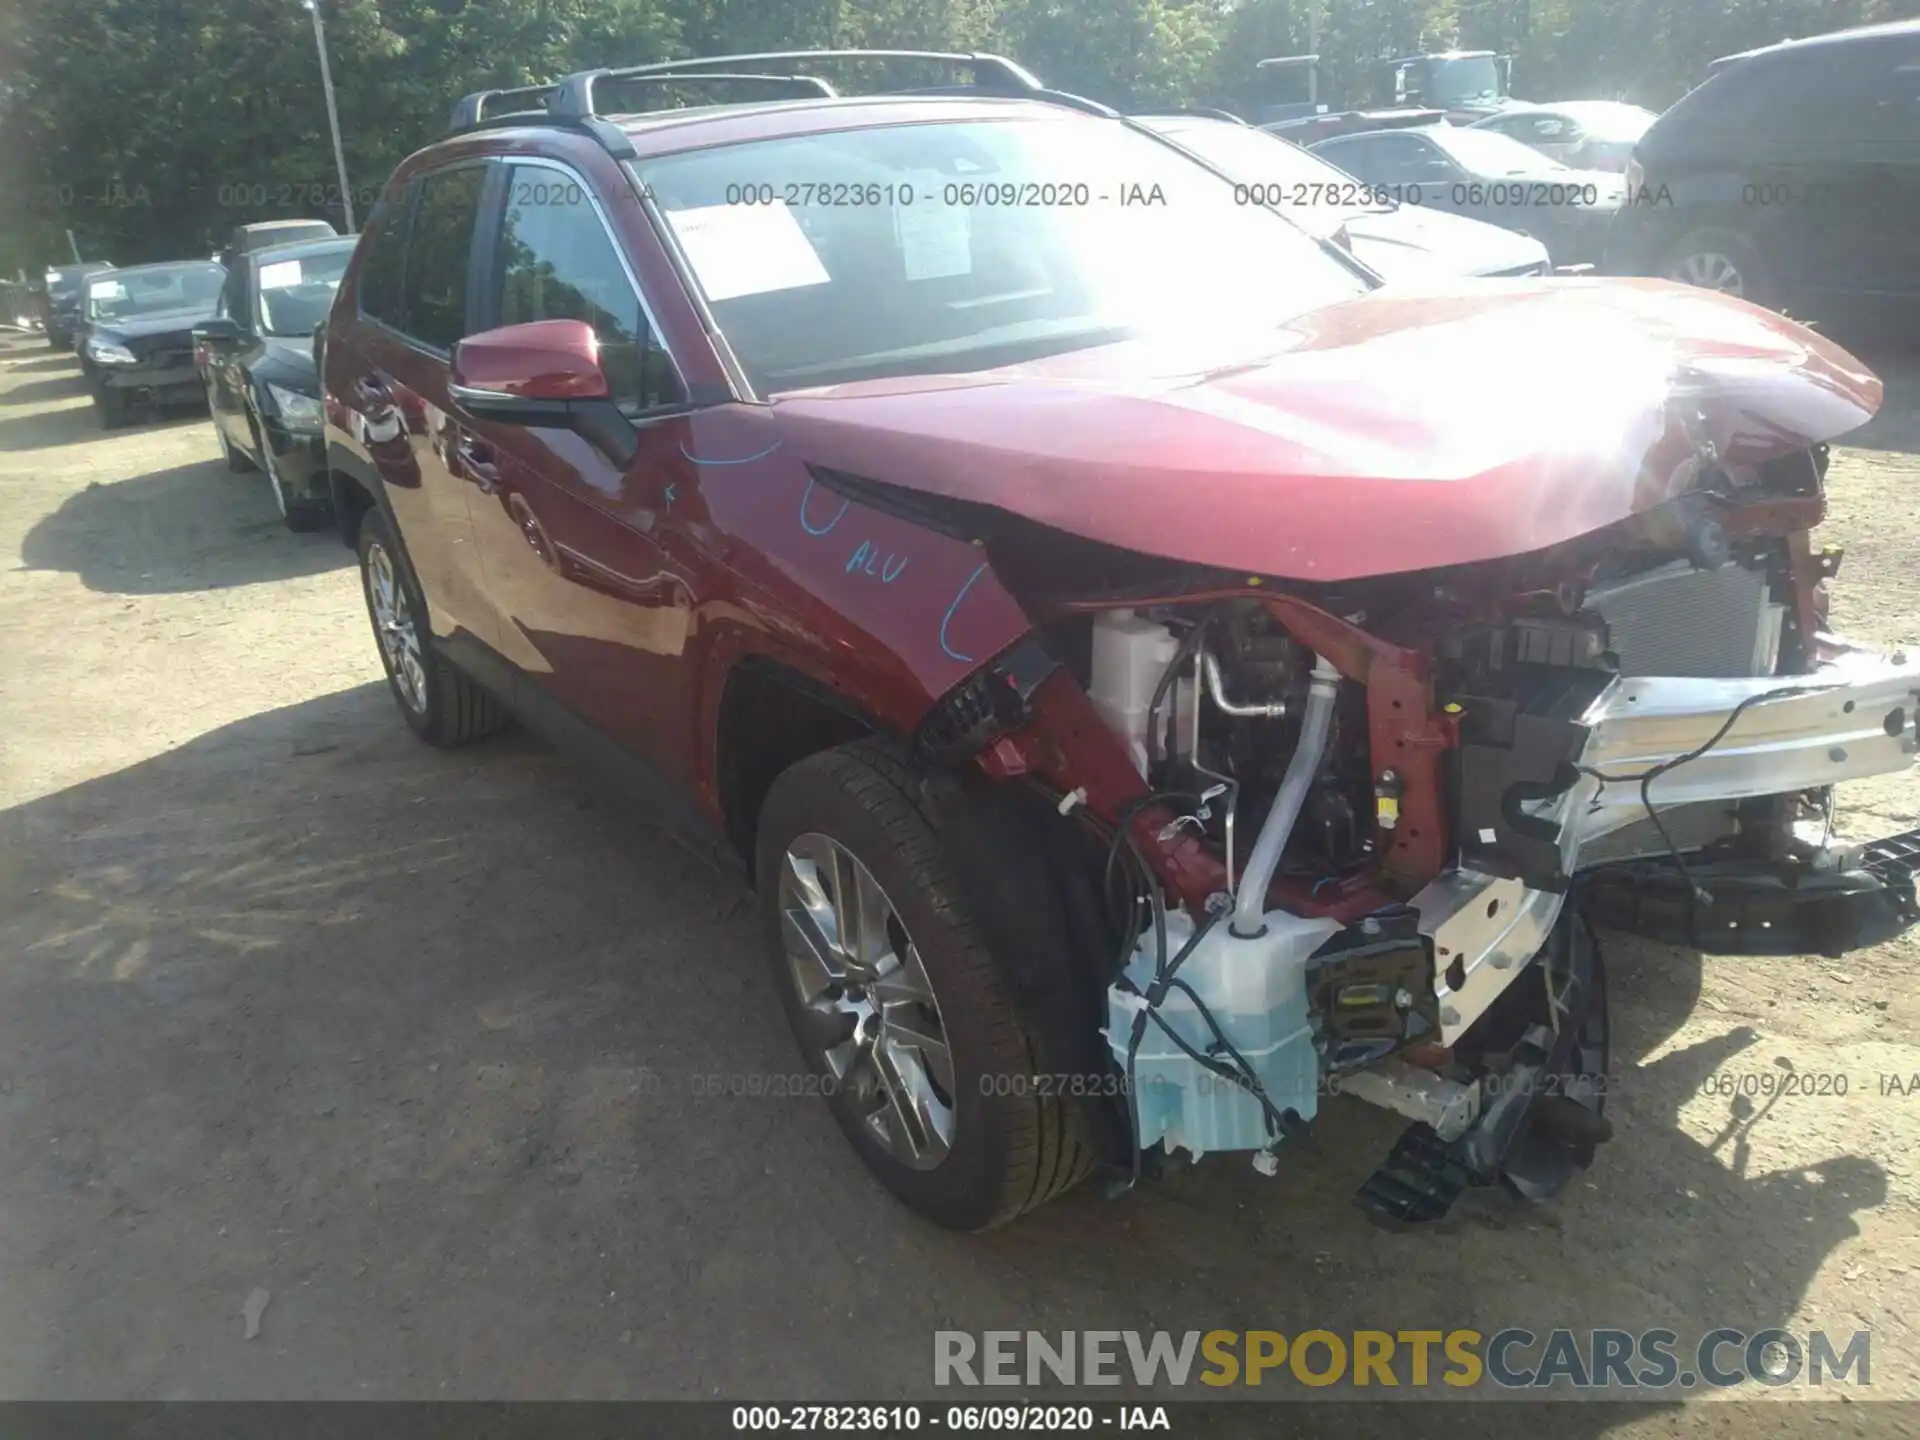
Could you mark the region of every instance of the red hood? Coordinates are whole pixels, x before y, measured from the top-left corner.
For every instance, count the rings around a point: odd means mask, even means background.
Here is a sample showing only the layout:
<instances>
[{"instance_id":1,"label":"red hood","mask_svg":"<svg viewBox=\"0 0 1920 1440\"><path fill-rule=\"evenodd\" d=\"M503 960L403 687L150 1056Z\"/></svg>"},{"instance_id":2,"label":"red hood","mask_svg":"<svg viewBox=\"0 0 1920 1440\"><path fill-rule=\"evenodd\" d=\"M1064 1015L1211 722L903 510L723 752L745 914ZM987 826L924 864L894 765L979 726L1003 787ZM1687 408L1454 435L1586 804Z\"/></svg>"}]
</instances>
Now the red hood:
<instances>
[{"instance_id":1,"label":"red hood","mask_svg":"<svg viewBox=\"0 0 1920 1440\"><path fill-rule=\"evenodd\" d=\"M1320 310L1254 340L1128 342L987 372L860 383L785 394L772 407L784 438L807 461L916 490L986 504L1098 541L1183 561L1293 578L1335 580L1480 561L1539 549L1612 524L1687 489L1706 458L1742 467L1845 433L1868 420L1881 403L1881 383L1858 359L1798 324L1743 302L1655 280L1472 281L1385 290Z\"/></svg>"}]
</instances>

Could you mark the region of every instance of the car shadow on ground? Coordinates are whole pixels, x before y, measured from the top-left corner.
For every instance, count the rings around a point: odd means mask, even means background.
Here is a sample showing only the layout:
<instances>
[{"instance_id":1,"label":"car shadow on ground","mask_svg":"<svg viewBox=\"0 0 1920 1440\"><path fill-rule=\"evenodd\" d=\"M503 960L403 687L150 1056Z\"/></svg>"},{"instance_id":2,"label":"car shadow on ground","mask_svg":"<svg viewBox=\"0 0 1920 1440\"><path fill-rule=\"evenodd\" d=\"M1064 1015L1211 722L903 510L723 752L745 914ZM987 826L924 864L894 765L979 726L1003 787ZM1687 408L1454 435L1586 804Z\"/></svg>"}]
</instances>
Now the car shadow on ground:
<instances>
[{"instance_id":1,"label":"car shadow on ground","mask_svg":"<svg viewBox=\"0 0 1920 1440\"><path fill-rule=\"evenodd\" d=\"M103 430L95 407L91 402L18 413L0 414L0 452L23 452L104 439L123 437L209 423L205 407L182 407L138 413L131 422L109 431ZM209 431L208 446L217 449L217 443ZM84 388L74 394L84 394Z\"/></svg>"},{"instance_id":2,"label":"car shadow on ground","mask_svg":"<svg viewBox=\"0 0 1920 1440\"><path fill-rule=\"evenodd\" d=\"M1006 1399L1006 1391L933 1391L934 1331L1189 1330L1673 1328L1687 1345L1714 1326L1791 1326L1812 1274L1886 1190L1876 1163L1841 1153L1791 1173L1756 1168L1747 1145L1779 1118L1729 1101L1725 1131L1705 1144L1675 1123L1707 1075L1751 1042L1740 1030L1645 1060L1693 1007L1689 961L1652 947L1613 946L1617 1139L1559 1201L1535 1207L1482 1191L1425 1233L1379 1233L1349 1201L1399 1125L1357 1102L1336 1101L1273 1181L1228 1156L1110 1201L1092 1184L1000 1232L956 1237L915 1220L869 1179L799 1072L748 893L648 827L644 815L517 731L454 753L420 746L376 683L253 716L138 764L0 814L0 1051L0 1273L0 1394L51 1397L709 1397ZM1575 1405L1554 1411L1555 1437L1605 1434L1619 1413ZM243 1341L241 1307L256 1288L271 1295L260 1344ZM1420 1432L1456 1433L1442 1408ZM1457 1432L1488 1433L1483 1411Z\"/></svg>"},{"instance_id":3,"label":"car shadow on ground","mask_svg":"<svg viewBox=\"0 0 1920 1440\"><path fill-rule=\"evenodd\" d=\"M155 594L214 589L320 573L354 563L354 557L331 532L296 534L286 531L261 474L234 474L216 457L121 481L92 484L73 494L29 530L21 546L22 569L71 571L91 590L125 594Z\"/></svg>"},{"instance_id":4,"label":"car shadow on ground","mask_svg":"<svg viewBox=\"0 0 1920 1440\"><path fill-rule=\"evenodd\" d=\"M18 374L63 371L70 371L76 375L80 374L78 357L71 352L47 353L43 351L36 359L14 358L22 352L0 351L0 361L4 361L7 370L11 373Z\"/></svg>"},{"instance_id":5,"label":"car shadow on ground","mask_svg":"<svg viewBox=\"0 0 1920 1440\"><path fill-rule=\"evenodd\" d=\"M68 373L30 381L13 387L7 393L7 401L9 405L34 403L87 394L83 374L75 366Z\"/></svg>"}]
</instances>

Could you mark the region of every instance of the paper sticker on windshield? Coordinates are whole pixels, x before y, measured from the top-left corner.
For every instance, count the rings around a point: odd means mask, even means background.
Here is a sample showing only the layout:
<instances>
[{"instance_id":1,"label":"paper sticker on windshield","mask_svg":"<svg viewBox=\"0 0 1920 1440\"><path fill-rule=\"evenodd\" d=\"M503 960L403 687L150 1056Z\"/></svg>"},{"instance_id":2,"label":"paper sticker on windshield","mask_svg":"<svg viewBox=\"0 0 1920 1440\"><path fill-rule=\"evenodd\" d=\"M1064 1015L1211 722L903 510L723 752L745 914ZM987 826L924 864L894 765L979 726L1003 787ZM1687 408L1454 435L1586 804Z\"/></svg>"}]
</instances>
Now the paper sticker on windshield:
<instances>
[{"instance_id":1,"label":"paper sticker on windshield","mask_svg":"<svg viewBox=\"0 0 1920 1440\"><path fill-rule=\"evenodd\" d=\"M296 260L269 264L261 267L258 280L260 289L267 289L291 287L300 284L302 271L300 262Z\"/></svg>"},{"instance_id":2,"label":"paper sticker on windshield","mask_svg":"<svg viewBox=\"0 0 1920 1440\"><path fill-rule=\"evenodd\" d=\"M124 285L118 281L98 282L89 287L89 297L96 299L124 299L127 293Z\"/></svg>"},{"instance_id":3,"label":"paper sticker on windshield","mask_svg":"<svg viewBox=\"0 0 1920 1440\"><path fill-rule=\"evenodd\" d=\"M763 205L722 205L668 212L668 217L710 302L828 283L831 279L789 208L783 204Z\"/></svg>"},{"instance_id":4,"label":"paper sticker on windshield","mask_svg":"<svg viewBox=\"0 0 1920 1440\"><path fill-rule=\"evenodd\" d=\"M896 228L906 278L910 281L963 275L971 272L971 211L965 206L936 203L932 197L942 193L937 185L921 186L918 202L895 207Z\"/></svg>"}]
</instances>

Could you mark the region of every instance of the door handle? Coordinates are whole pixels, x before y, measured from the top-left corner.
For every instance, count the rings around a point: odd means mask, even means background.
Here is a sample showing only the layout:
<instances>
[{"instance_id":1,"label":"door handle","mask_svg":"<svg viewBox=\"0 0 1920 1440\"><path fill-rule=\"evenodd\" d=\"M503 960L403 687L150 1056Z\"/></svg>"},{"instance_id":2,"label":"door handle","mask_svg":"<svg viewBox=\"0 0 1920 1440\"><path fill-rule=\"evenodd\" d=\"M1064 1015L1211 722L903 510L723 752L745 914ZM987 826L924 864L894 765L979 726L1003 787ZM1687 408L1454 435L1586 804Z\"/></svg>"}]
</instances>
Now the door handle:
<instances>
[{"instance_id":1,"label":"door handle","mask_svg":"<svg viewBox=\"0 0 1920 1440\"><path fill-rule=\"evenodd\" d=\"M491 495L497 490L498 472L494 451L486 442L470 437L462 437L454 446L454 454L465 476L479 487L483 493Z\"/></svg>"}]
</instances>

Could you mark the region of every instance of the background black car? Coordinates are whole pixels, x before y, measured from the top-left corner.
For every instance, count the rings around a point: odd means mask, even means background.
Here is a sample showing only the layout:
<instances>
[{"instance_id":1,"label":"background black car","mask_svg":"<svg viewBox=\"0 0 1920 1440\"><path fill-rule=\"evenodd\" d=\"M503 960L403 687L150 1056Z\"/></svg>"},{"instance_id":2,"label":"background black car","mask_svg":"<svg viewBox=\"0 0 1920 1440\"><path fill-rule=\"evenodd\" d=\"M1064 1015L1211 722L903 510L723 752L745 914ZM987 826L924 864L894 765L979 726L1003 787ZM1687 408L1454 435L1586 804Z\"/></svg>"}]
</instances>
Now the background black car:
<instances>
[{"instance_id":1,"label":"background black car","mask_svg":"<svg viewBox=\"0 0 1920 1440\"><path fill-rule=\"evenodd\" d=\"M1504 135L1478 129L1440 124L1335 137L1309 147L1329 162L1375 186L1400 187L1410 202L1484 221L1531 236L1545 245L1555 266L1598 262L1609 225L1621 202L1623 183L1618 175L1571 169Z\"/></svg>"},{"instance_id":2,"label":"background black car","mask_svg":"<svg viewBox=\"0 0 1920 1440\"><path fill-rule=\"evenodd\" d=\"M1604 268L1612 274L1661 276L1724 291L1770 306L1831 310L1836 302L1920 297L1920 22L1905 22L1792 42L1717 61L1710 77L1666 112L1638 143L1626 177L1631 201L1608 240Z\"/></svg>"},{"instance_id":3,"label":"background black car","mask_svg":"<svg viewBox=\"0 0 1920 1440\"><path fill-rule=\"evenodd\" d=\"M58 350L74 349L78 322L84 300L85 282L91 276L114 268L102 260L48 269L45 275L42 297L42 320L49 345Z\"/></svg>"},{"instance_id":4,"label":"background black car","mask_svg":"<svg viewBox=\"0 0 1920 1440\"><path fill-rule=\"evenodd\" d=\"M86 334L78 348L103 429L121 425L135 404L146 402L156 407L199 400L201 391L193 353L192 327L213 312L227 272L217 263L205 260L163 263L117 269L88 279L83 314Z\"/></svg>"},{"instance_id":5,"label":"background black car","mask_svg":"<svg viewBox=\"0 0 1920 1440\"><path fill-rule=\"evenodd\" d=\"M229 468L237 472L264 469L287 527L296 530L319 528L330 516L330 497L324 463L321 402L314 353L314 331L325 319L357 240L349 237L276 247L241 256L228 274L213 316L193 330L196 353L216 431Z\"/></svg>"}]
</instances>

